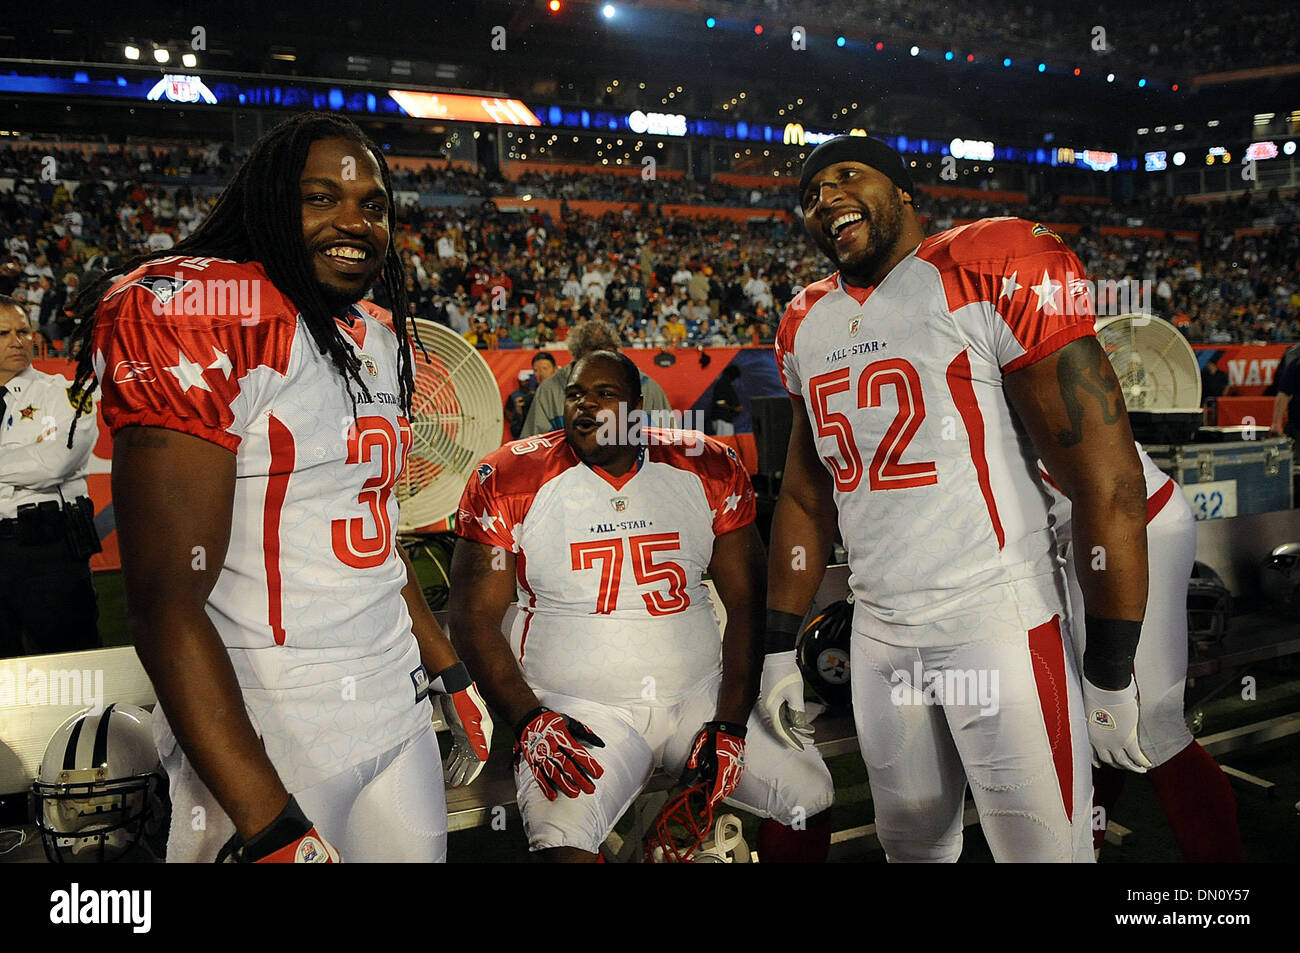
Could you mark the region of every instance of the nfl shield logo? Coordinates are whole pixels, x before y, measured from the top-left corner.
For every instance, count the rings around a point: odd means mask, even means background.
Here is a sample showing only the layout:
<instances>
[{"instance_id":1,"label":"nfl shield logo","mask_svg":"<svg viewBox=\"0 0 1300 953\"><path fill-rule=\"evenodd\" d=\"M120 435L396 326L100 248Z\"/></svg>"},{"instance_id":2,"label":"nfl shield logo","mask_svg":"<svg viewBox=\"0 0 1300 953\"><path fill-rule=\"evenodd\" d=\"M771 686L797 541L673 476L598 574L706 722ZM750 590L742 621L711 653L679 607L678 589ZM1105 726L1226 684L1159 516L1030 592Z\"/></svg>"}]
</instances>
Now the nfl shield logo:
<instances>
[{"instance_id":1,"label":"nfl shield logo","mask_svg":"<svg viewBox=\"0 0 1300 953\"><path fill-rule=\"evenodd\" d=\"M849 326L849 332L850 336L855 336L860 328L861 314L851 319Z\"/></svg>"},{"instance_id":2,"label":"nfl shield logo","mask_svg":"<svg viewBox=\"0 0 1300 953\"><path fill-rule=\"evenodd\" d=\"M610 500L614 510L620 513L625 512L628 506L628 499L623 497L617 497Z\"/></svg>"},{"instance_id":3,"label":"nfl shield logo","mask_svg":"<svg viewBox=\"0 0 1300 953\"><path fill-rule=\"evenodd\" d=\"M371 377L377 379L378 375L377 363L370 355L360 354L359 359L362 366Z\"/></svg>"}]
</instances>

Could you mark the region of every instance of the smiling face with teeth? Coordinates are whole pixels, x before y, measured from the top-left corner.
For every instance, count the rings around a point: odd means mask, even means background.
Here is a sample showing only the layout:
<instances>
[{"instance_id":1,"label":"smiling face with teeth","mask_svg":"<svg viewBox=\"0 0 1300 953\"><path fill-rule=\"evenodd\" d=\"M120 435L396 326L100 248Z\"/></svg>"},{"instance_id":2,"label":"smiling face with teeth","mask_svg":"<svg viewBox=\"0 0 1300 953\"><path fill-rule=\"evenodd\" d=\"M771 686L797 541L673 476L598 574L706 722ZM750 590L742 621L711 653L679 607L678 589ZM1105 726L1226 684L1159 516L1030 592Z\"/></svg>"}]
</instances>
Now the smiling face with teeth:
<instances>
[{"instance_id":1,"label":"smiling face with teeth","mask_svg":"<svg viewBox=\"0 0 1300 953\"><path fill-rule=\"evenodd\" d=\"M883 173L861 162L845 161L830 165L813 176L802 197L806 230L818 248L831 259L849 284L860 287L873 287L900 261L918 245L923 237L921 226L911 205L911 196L900 189Z\"/></svg>"},{"instance_id":2,"label":"smiling face with teeth","mask_svg":"<svg viewBox=\"0 0 1300 953\"><path fill-rule=\"evenodd\" d=\"M300 180L303 237L313 272L321 289L341 314L349 305L361 299L383 268L390 237L388 218L389 202L379 165L362 144L343 138L320 139L311 145Z\"/></svg>"}]
</instances>

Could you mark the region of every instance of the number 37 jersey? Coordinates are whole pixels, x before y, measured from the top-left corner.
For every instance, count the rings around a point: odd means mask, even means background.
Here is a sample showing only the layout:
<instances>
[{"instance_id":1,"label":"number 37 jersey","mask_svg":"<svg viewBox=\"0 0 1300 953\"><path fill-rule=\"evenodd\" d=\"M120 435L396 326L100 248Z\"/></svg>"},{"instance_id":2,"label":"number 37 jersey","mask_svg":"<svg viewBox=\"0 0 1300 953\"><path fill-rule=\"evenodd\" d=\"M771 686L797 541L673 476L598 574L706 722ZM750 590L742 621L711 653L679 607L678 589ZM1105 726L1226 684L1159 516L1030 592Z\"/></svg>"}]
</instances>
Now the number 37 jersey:
<instances>
[{"instance_id":1,"label":"number 37 jersey","mask_svg":"<svg viewBox=\"0 0 1300 953\"><path fill-rule=\"evenodd\" d=\"M640 467L619 478L581 463L560 431L508 444L487 456L470 478L460 503L457 531L464 538L515 553L519 612L515 634L524 674L531 687L614 705L669 705L719 670L721 642L703 575L712 558L715 538L754 522L755 502L751 483L733 450L700 435L647 429L649 433L678 433L678 442L647 445Z\"/></svg>"},{"instance_id":2,"label":"number 37 jersey","mask_svg":"<svg viewBox=\"0 0 1300 953\"><path fill-rule=\"evenodd\" d=\"M807 413L819 458L832 476L840 528L849 556L858 630L896 644L944 644L964 639L960 618L993 613L1024 617L1029 628L1062 609L1048 523L1048 501L1038 481L1032 444L1017 428L1003 389L1004 377L1095 331L1083 267L1056 235L1043 226L1012 218L985 219L929 237L870 290L846 286L837 273L808 287L790 303L779 327L775 351L782 383Z\"/></svg>"},{"instance_id":3,"label":"number 37 jersey","mask_svg":"<svg viewBox=\"0 0 1300 953\"><path fill-rule=\"evenodd\" d=\"M428 707L417 705L412 673L421 663L404 599L405 567L393 547L398 504L391 491L411 443L411 429L398 403L397 340L382 310L364 302L337 324L358 357L369 397L353 382L356 417L341 374L319 350L291 301L274 287L260 264L175 256L148 263L115 283L100 305L92 348L103 397L103 415L113 432L134 425L176 430L222 446L234 453L235 485L228 549L205 608L230 656L248 710L274 765L290 791L301 790L401 743L428 723ZM208 568L215 556L184 542L186 570Z\"/></svg>"}]
</instances>

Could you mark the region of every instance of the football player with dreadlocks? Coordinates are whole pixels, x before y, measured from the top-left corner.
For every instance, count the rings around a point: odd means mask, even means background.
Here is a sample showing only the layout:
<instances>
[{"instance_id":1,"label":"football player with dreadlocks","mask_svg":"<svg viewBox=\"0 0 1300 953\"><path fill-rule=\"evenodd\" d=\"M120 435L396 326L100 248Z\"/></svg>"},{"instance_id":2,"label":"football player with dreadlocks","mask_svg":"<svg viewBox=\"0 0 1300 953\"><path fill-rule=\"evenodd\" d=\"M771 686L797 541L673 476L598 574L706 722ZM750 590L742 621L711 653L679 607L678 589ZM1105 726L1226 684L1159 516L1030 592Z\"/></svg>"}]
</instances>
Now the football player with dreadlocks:
<instances>
[{"instance_id":1,"label":"football player with dreadlocks","mask_svg":"<svg viewBox=\"0 0 1300 953\"><path fill-rule=\"evenodd\" d=\"M153 729L175 805L167 860L300 862L444 860L447 824L439 752L425 698L440 693L457 742L447 769L453 782L471 779L487 756L492 725L475 687L425 602L414 571L394 537L397 505L391 492L411 444L412 359L402 269L390 238L394 220L391 179L381 150L352 122L324 114L302 114L261 138L205 222L173 249L130 262L89 287L77 303L82 351L76 383L98 377L104 418L114 434L113 492L133 642L159 696ZM393 304L393 315L362 299L378 278Z\"/></svg>"}]
</instances>

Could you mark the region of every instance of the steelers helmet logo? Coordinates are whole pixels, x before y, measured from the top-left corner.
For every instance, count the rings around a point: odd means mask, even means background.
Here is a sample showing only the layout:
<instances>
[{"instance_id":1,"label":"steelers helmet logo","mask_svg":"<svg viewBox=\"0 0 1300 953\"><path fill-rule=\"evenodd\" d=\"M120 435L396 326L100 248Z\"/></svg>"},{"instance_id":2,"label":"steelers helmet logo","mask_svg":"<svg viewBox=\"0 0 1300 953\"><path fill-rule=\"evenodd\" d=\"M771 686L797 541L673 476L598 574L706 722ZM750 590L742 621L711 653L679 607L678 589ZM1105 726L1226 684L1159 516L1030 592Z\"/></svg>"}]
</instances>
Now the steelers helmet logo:
<instances>
[{"instance_id":1,"label":"steelers helmet logo","mask_svg":"<svg viewBox=\"0 0 1300 953\"><path fill-rule=\"evenodd\" d=\"M849 659L848 654L838 648L828 648L820 653L817 658L817 669L820 675L829 683L839 685L849 683Z\"/></svg>"}]
</instances>

